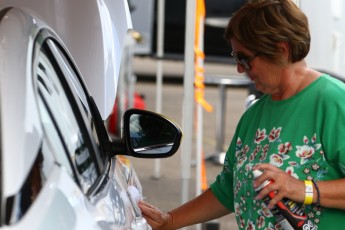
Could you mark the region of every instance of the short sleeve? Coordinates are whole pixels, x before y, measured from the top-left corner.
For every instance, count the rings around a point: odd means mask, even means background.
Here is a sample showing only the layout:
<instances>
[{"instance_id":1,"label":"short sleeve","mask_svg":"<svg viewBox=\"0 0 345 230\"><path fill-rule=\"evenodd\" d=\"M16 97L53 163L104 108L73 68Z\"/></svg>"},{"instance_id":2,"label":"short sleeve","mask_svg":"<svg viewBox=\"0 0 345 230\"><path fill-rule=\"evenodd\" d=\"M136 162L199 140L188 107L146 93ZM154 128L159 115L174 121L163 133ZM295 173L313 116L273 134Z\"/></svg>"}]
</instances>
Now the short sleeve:
<instances>
[{"instance_id":1,"label":"short sleeve","mask_svg":"<svg viewBox=\"0 0 345 230\"><path fill-rule=\"evenodd\" d=\"M232 212L234 212L234 199L232 186L233 178L229 173L226 173L222 172L222 173L218 175L216 179L211 185L211 189L213 193L222 204L228 209Z\"/></svg>"},{"instance_id":2,"label":"short sleeve","mask_svg":"<svg viewBox=\"0 0 345 230\"><path fill-rule=\"evenodd\" d=\"M233 172L231 163L232 152L232 148L233 144L231 144L226 154L226 155L222 172L218 175L215 181L211 184L210 188L213 193L222 204L232 212L234 212L234 195L233 191L234 185Z\"/></svg>"},{"instance_id":3,"label":"short sleeve","mask_svg":"<svg viewBox=\"0 0 345 230\"><path fill-rule=\"evenodd\" d=\"M345 84L336 82L332 87L325 85L323 90L324 90L323 98L319 100L322 105L319 113L324 115L320 118L320 122L322 125L322 140L323 148L325 156L330 164L337 168L344 177L345 175L345 112Z\"/></svg>"}]
</instances>

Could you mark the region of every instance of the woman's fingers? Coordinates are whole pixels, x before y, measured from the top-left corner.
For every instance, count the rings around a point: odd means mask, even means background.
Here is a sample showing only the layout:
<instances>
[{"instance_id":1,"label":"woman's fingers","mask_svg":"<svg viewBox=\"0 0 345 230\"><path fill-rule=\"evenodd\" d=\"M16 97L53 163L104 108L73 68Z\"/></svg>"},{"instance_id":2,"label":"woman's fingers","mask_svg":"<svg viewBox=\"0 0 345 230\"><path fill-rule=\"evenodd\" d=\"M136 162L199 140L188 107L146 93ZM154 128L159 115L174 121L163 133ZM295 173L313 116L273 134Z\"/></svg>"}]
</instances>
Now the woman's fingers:
<instances>
[{"instance_id":1,"label":"woman's fingers","mask_svg":"<svg viewBox=\"0 0 345 230\"><path fill-rule=\"evenodd\" d=\"M154 230L163 229L170 229L170 227L168 227L169 223L170 214L162 212L159 209L152 205L144 201L139 201L138 204L139 208L141 209L143 216L149 224Z\"/></svg>"}]
</instances>

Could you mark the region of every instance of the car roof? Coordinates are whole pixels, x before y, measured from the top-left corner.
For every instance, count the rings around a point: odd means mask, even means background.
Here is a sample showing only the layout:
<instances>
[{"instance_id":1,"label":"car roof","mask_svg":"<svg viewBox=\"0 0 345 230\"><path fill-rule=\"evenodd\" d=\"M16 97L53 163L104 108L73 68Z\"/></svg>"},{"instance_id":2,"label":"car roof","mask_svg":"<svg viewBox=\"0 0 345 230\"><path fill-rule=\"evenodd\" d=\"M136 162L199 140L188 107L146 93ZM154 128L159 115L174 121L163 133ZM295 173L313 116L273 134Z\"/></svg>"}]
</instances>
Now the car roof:
<instances>
[{"instance_id":1,"label":"car roof","mask_svg":"<svg viewBox=\"0 0 345 230\"><path fill-rule=\"evenodd\" d=\"M13 195L20 189L30 170L40 148L43 135L38 112L36 100L34 93L32 73L32 61L34 40L43 25L38 19L33 17L24 11L24 10L12 8L5 13L0 22L0 98L1 158L2 196L8 196Z\"/></svg>"}]
</instances>

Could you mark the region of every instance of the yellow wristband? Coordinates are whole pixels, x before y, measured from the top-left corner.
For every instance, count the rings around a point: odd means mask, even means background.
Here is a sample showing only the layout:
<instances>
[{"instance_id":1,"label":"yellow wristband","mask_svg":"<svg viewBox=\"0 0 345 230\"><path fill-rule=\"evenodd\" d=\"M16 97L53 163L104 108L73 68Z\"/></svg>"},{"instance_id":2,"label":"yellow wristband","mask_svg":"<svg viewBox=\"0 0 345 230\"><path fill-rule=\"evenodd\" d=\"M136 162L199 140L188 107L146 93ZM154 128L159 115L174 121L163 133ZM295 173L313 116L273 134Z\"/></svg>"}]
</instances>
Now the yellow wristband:
<instances>
[{"instance_id":1,"label":"yellow wristband","mask_svg":"<svg viewBox=\"0 0 345 230\"><path fill-rule=\"evenodd\" d=\"M313 185L312 181L307 180L303 181L305 182L305 197L304 204L308 205L312 204L313 200Z\"/></svg>"}]
</instances>

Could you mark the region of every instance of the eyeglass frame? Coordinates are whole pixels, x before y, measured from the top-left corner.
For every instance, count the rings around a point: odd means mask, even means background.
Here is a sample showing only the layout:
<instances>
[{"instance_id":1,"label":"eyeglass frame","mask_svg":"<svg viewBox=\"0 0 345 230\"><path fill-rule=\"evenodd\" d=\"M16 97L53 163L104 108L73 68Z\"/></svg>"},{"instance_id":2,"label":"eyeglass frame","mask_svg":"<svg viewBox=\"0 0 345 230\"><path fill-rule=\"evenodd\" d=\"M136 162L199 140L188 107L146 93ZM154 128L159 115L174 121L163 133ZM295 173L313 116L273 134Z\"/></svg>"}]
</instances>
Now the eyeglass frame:
<instances>
[{"instance_id":1,"label":"eyeglass frame","mask_svg":"<svg viewBox=\"0 0 345 230\"><path fill-rule=\"evenodd\" d=\"M251 68L250 62L258 56L261 54L259 53L257 53L251 56L246 56L242 54L241 55L240 53L240 58L236 52L232 51L231 54L232 57L234 57L237 63L247 70L251 70L252 66Z\"/></svg>"}]
</instances>

